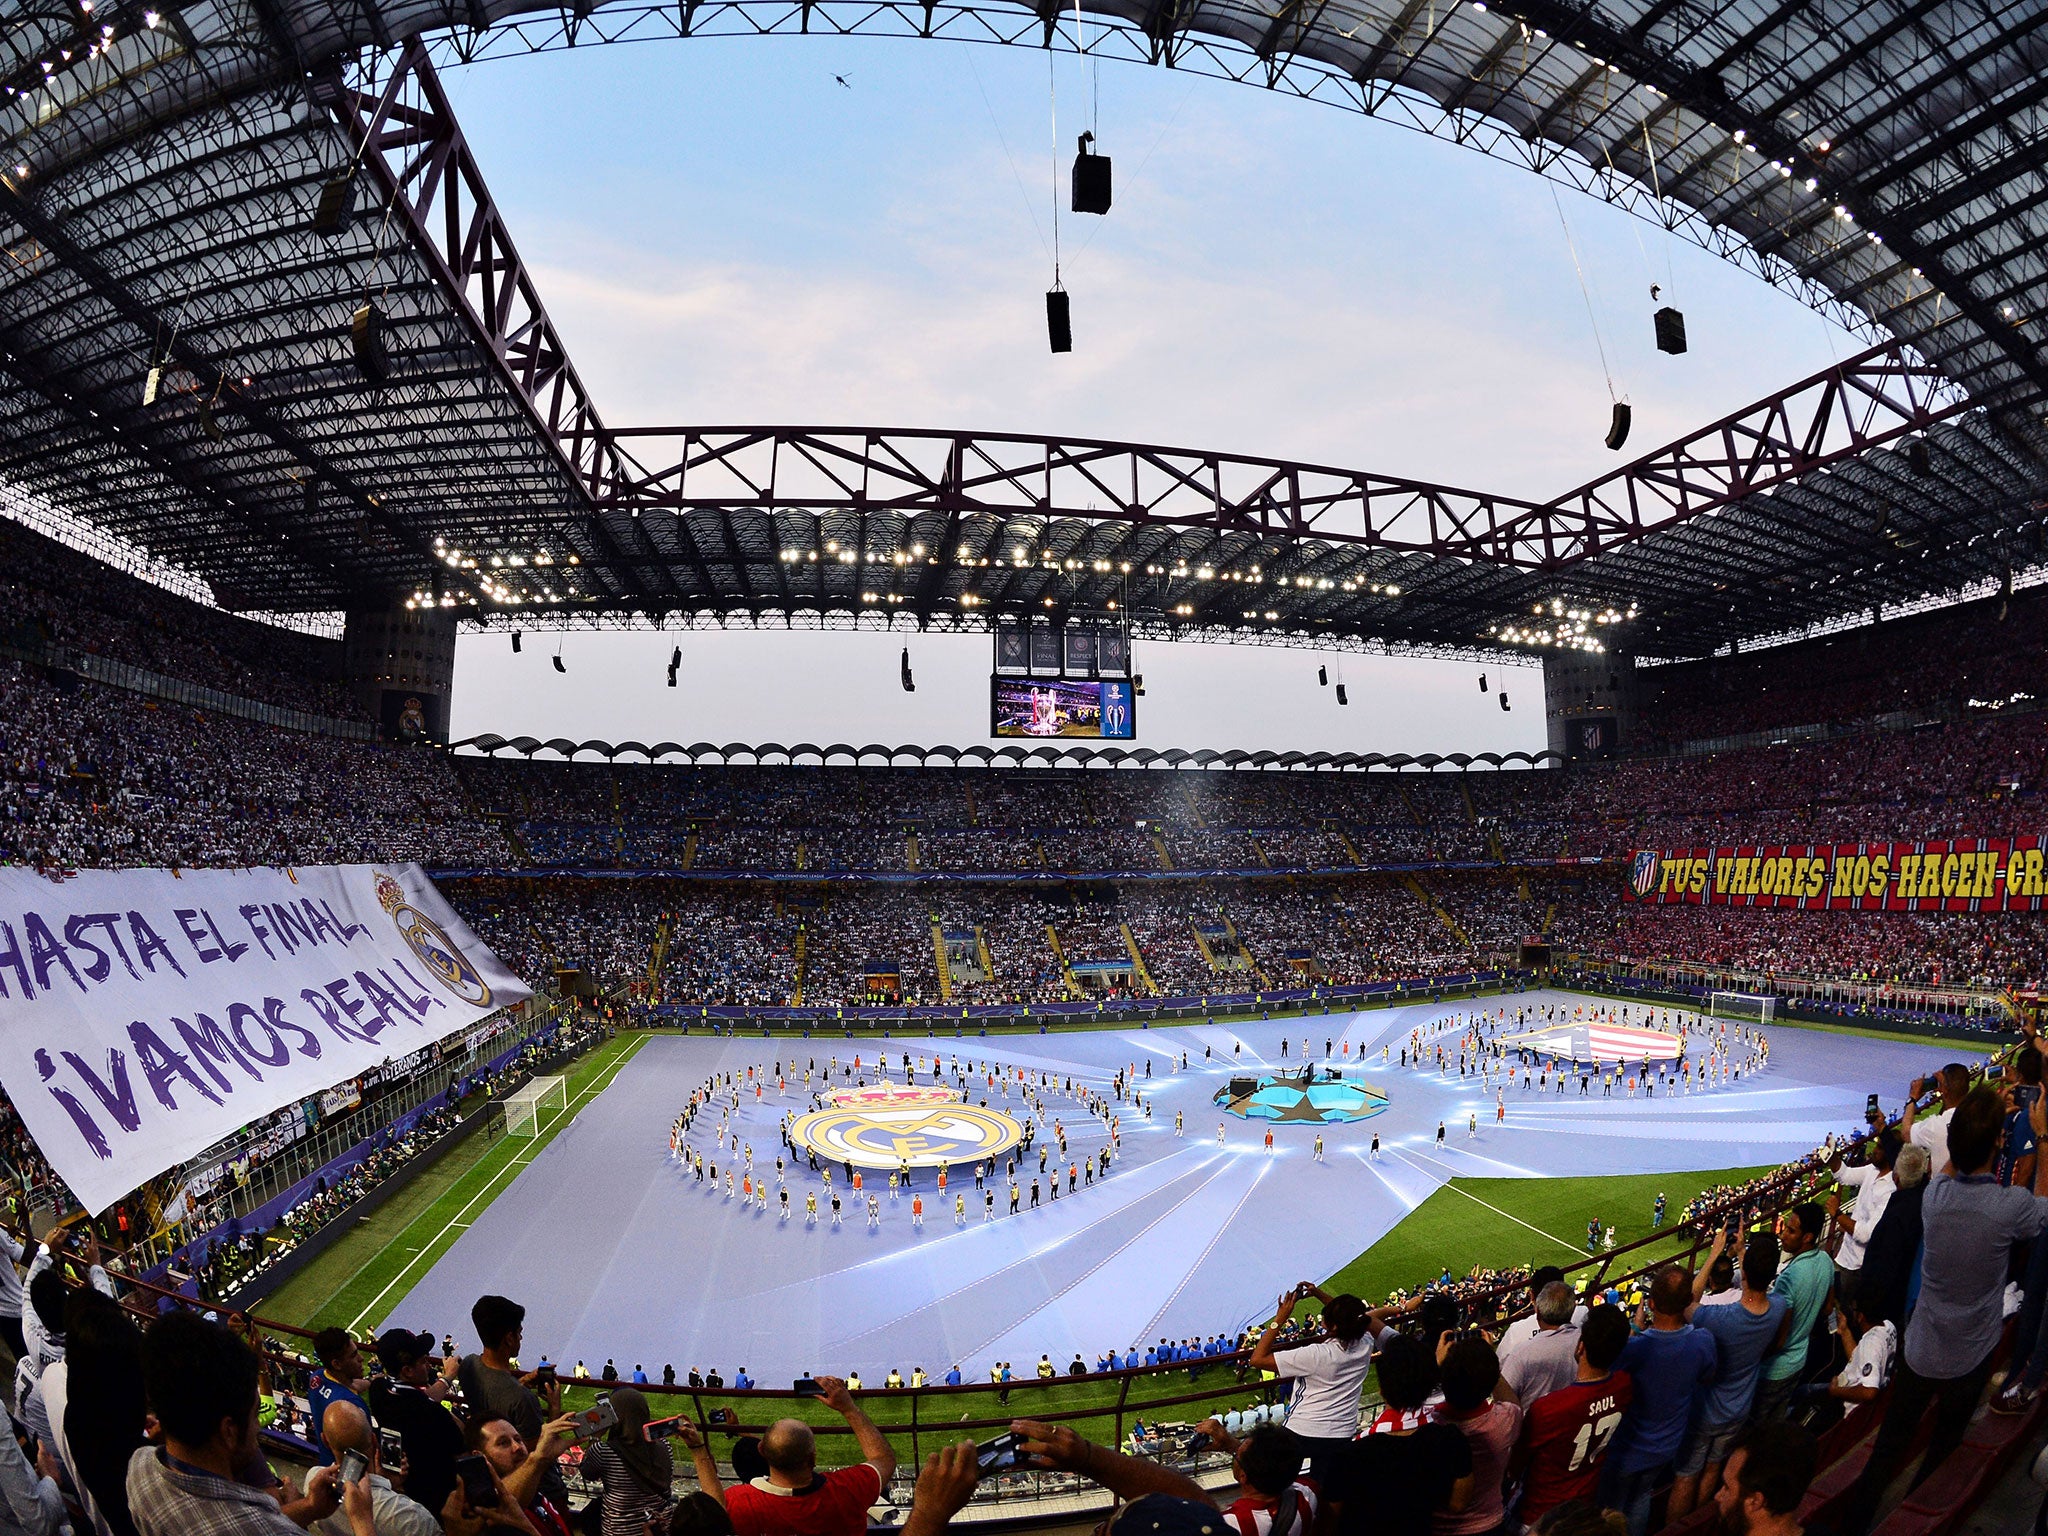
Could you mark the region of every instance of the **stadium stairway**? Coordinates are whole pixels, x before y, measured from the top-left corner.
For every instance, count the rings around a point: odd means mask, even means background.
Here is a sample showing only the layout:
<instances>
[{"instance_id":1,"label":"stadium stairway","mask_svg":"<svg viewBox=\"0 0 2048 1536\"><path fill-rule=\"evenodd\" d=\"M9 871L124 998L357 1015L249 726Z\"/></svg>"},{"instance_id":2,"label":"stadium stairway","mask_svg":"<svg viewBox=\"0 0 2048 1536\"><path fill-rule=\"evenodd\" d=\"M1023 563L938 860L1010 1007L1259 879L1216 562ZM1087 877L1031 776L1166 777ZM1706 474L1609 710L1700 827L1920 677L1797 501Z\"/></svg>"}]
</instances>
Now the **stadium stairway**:
<instances>
[{"instance_id":1,"label":"stadium stairway","mask_svg":"<svg viewBox=\"0 0 2048 1536\"><path fill-rule=\"evenodd\" d=\"M650 949L650 958L647 980L651 995L657 990L661 973L665 967L668 951L673 938L674 922L673 914L665 913L658 918L654 939Z\"/></svg>"},{"instance_id":2,"label":"stadium stairway","mask_svg":"<svg viewBox=\"0 0 2048 1536\"><path fill-rule=\"evenodd\" d=\"M1048 923L1044 930L1049 944L1058 962L1067 991L1069 999L1077 1000L1083 997L1083 991L1068 962L1054 925Z\"/></svg>"},{"instance_id":3,"label":"stadium stairway","mask_svg":"<svg viewBox=\"0 0 2048 1536\"><path fill-rule=\"evenodd\" d=\"M941 922L935 917L930 924L934 947L937 975L942 1001L950 1003L953 998L953 986L950 966Z\"/></svg>"},{"instance_id":4,"label":"stadium stairway","mask_svg":"<svg viewBox=\"0 0 2048 1536\"><path fill-rule=\"evenodd\" d=\"M1224 925L1226 933L1232 942L1245 957L1248 966L1259 981L1262 988L1270 989L1273 985L1266 972L1243 941L1227 911L1218 913Z\"/></svg>"},{"instance_id":5,"label":"stadium stairway","mask_svg":"<svg viewBox=\"0 0 2048 1536\"><path fill-rule=\"evenodd\" d=\"M1397 782L1395 786L1400 799L1407 811L1415 826L1427 830L1429 825L1428 821L1406 785Z\"/></svg>"},{"instance_id":6,"label":"stadium stairway","mask_svg":"<svg viewBox=\"0 0 2048 1536\"><path fill-rule=\"evenodd\" d=\"M1158 866L1162 871L1171 872L1175 867L1162 832L1156 829L1151 829L1150 836L1158 861Z\"/></svg>"},{"instance_id":7,"label":"stadium stairway","mask_svg":"<svg viewBox=\"0 0 2048 1536\"><path fill-rule=\"evenodd\" d=\"M1156 996L1160 994L1160 989L1152 978L1138 943L1128 923L1119 921L1119 929L1125 946L1133 961L1137 977L1147 990L1148 994Z\"/></svg>"},{"instance_id":8,"label":"stadium stairway","mask_svg":"<svg viewBox=\"0 0 2048 1536\"><path fill-rule=\"evenodd\" d=\"M1470 949L1471 942L1465 930L1448 910L1438 902L1416 876L1404 873L1398 878L1439 920L1461 946Z\"/></svg>"}]
</instances>

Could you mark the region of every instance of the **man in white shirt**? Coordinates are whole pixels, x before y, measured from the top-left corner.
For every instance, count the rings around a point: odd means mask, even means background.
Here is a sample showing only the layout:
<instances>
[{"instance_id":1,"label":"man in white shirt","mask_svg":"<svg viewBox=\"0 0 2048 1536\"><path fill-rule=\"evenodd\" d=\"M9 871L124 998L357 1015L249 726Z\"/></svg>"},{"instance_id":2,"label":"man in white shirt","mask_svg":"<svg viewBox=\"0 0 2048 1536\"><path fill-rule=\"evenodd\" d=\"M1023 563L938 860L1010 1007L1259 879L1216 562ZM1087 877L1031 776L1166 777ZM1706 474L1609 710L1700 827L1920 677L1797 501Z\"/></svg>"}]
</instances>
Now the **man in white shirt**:
<instances>
[{"instance_id":1,"label":"man in white shirt","mask_svg":"<svg viewBox=\"0 0 2048 1536\"><path fill-rule=\"evenodd\" d=\"M372 1519L377 1536L441 1536L442 1525L422 1504L396 1491L382 1472L376 1440L364 1411L352 1402L337 1400L329 1405L320 1423L323 1440L339 1459L344 1452L354 1450L368 1461ZM338 1510L309 1527L318 1536L354 1536L349 1514Z\"/></svg>"},{"instance_id":2,"label":"man in white shirt","mask_svg":"<svg viewBox=\"0 0 2048 1536\"><path fill-rule=\"evenodd\" d=\"M1558 1281L1547 1284L1537 1296L1535 1315L1538 1325L1536 1334L1516 1351L1512 1359L1504 1364L1495 1395L1502 1400L1517 1403L1526 1409L1541 1397L1577 1381L1578 1364L1576 1355L1579 1339L1577 1297L1568 1283Z\"/></svg>"},{"instance_id":3,"label":"man in white shirt","mask_svg":"<svg viewBox=\"0 0 2048 1536\"><path fill-rule=\"evenodd\" d=\"M1970 1080L1967 1067L1953 1062L1941 1068L1934 1079L1915 1079L1909 1086L1909 1098L1898 1130L1913 1143L1926 1149L1930 1157L1930 1177L1941 1175L1949 1161L1948 1138L1949 1124L1954 1111L1970 1090ZM1919 1100L1931 1087L1939 1093L1939 1111L1935 1113L1922 1112Z\"/></svg>"},{"instance_id":4,"label":"man in white shirt","mask_svg":"<svg viewBox=\"0 0 2048 1536\"><path fill-rule=\"evenodd\" d=\"M1844 1369L1828 1383L1828 1396L1853 1404L1873 1401L1890 1382L1896 1357L1898 1336L1896 1326L1888 1321L1871 1322L1854 1303L1844 1303L1844 1310L1836 1315L1837 1335L1848 1357Z\"/></svg>"},{"instance_id":5,"label":"man in white shirt","mask_svg":"<svg viewBox=\"0 0 2048 1536\"><path fill-rule=\"evenodd\" d=\"M1547 1284L1564 1280L1563 1270L1555 1266L1541 1266L1530 1275L1529 1288L1532 1311L1507 1326L1496 1346L1497 1358L1503 1366L1519 1348L1537 1335L1540 1325L1534 1309L1534 1300ZM1586 1308L1578 1306L1571 1320L1575 1324L1582 1322L1586 1314Z\"/></svg>"},{"instance_id":6,"label":"man in white shirt","mask_svg":"<svg viewBox=\"0 0 2048 1536\"><path fill-rule=\"evenodd\" d=\"M1830 1161L1839 1188L1828 1196L1825 1211L1843 1234L1835 1257L1837 1300L1845 1303L1854 1296L1864 1257L1865 1245L1897 1187L1892 1170L1901 1142L1897 1133L1887 1130L1872 1143L1869 1161L1860 1166L1843 1166L1840 1149ZM1855 1190L1853 1210L1841 1211L1842 1191Z\"/></svg>"}]
</instances>

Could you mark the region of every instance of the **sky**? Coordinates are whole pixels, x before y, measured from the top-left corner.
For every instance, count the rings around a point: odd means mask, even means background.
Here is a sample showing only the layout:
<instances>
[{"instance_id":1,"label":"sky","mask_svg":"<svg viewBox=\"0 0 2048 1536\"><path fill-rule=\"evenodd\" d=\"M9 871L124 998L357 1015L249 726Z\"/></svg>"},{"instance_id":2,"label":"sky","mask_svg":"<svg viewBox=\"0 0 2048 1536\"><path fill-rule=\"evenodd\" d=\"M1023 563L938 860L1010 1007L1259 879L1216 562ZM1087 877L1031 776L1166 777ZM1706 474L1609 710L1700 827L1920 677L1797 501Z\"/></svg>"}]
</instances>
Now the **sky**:
<instances>
[{"instance_id":1,"label":"sky","mask_svg":"<svg viewBox=\"0 0 2048 1536\"><path fill-rule=\"evenodd\" d=\"M1281 456L1532 497L1556 495L1617 465L1604 444L1612 387L1636 412L1631 450L1646 450L1858 350L1861 344L1759 279L1634 218L1512 166L1387 123L1247 87L1158 69L949 42L782 37L633 44L487 63L442 75L460 121L583 378L611 424L930 426L1059 433ZM681 686L662 686L673 635L571 633L558 676L534 642L515 658L503 633L464 637L458 655L453 731L606 739L972 743L988 731L986 638L686 633ZM1512 667L1510 712L1479 696L1471 662L1347 656L1348 709L1315 684L1316 655L1294 649L1141 643L1140 742L1154 746L1463 752L1541 748L1540 675ZM1115 206L1106 219L1059 213L1060 276L1073 301L1075 352L1054 357L1045 345L1042 293L1051 285L1055 167L1062 199L1076 135L1090 124L1115 164ZM1677 359L1654 351L1650 315L1660 301L1685 311L1691 350ZM907 642L920 682L915 696L899 691L895 661Z\"/></svg>"}]
</instances>

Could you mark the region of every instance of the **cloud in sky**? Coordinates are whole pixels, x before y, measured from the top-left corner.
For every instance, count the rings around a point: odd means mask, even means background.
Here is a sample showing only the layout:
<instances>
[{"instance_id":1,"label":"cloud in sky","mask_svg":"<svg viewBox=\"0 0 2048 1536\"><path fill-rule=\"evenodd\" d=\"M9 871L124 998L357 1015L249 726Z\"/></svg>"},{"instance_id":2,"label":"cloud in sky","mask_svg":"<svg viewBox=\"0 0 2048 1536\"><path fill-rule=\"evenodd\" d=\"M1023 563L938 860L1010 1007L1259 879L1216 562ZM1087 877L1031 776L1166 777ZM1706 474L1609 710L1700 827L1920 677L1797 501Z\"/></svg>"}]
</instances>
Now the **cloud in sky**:
<instances>
[{"instance_id":1,"label":"cloud in sky","mask_svg":"<svg viewBox=\"0 0 2048 1536\"><path fill-rule=\"evenodd\" d=\"M1062 275L1075 305L1076 352L1051 357L1043 333L1054 168L1070 159L1091 82L1079 61L1054 61L1062 112L1053 140L1043 53L905 42L781 38L615 47L482 66L447 77L459 115L580 370L613 424L911 425L1048 432L1281 456L1536 497L1558 493L1616 464L1604 447L1609 374L1637 411L1633 447L1646 449L1825 365L1857 344L1750 275L1585 197L1552 194L1529 172L1380 123L1247 88L1141 67L1104 66L1095 85L1102 145L1116 157L1116 207L1106 221L1061 214ZM964 743L986 728L982 687L895 692L892 640L875 664L849 636L710 639L700 706L738 738L795 739L783 699L879 720L915 719L925 740ZM1264 716L1245 702L1287 697L1299 655L1206 646L1190 670L1206 703L1185 714L1157 687L1143 729L1153 745L1232 745L1253 720L1303 746L1358 748L1359 712ZM642 708L589 676L560 703L590 727L543 727L500 639L465 643L459 719L470 728L654 739L625 721ZM1384 674L1442 678L1443 712L1430 707L1435 685L1386 684L1387 751L1526 747L1537 701L1485 719L1492 739L1467 741L1469 680L1418 660ZM1694 351L1668 359L1650 341L1651 281L1686 309ZM620 636L620 672L659 673L668 638ZM528 723L477 715L484 699ZM1172 671L1150 646L1148 676Z\"/></svg>"}]
</instances>

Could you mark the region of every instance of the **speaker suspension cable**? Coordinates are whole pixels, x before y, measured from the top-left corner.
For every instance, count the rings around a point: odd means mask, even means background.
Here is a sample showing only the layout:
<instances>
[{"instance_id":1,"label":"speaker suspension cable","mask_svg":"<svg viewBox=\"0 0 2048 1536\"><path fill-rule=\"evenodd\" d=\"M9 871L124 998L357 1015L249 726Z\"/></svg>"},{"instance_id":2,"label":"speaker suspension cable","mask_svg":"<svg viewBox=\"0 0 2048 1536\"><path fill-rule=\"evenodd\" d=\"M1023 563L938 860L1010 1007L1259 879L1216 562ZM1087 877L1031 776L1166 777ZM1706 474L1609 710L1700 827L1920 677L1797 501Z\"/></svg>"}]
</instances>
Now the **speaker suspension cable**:
<instances>
[{"instance_id":1,"label":"speaker suspension cable","mask_svg":"<svg viewBox=\"0 0 2048 1536\"><path fill-rule=\"evenodd\" d=\"M1611 410L1610 425L1604 442L1610 450L1619 450L1628 438L1632 417L1631 406L1620 397L1616 390L1588 283L1555 186L1546 179L1561 226L1586 308L1610 399Z\"/></svg>"},{"instance_id":2,"label":"speaker suspension cable","mask_svg":"<svg viewBox=\"0 0 2048 1536\"><path fill-rule=\"evenodd\" d=\"M973 49L964 53L990 121L1034 228L1034 233L1045 253L1050 257L1050 251L1042 224L1037 218L1035 199L1028 191L1015 157L1009 146L974 60Z\"/></svg>"},{"instance_id":3,"label":"speaker suspension cable","mask_svg":"<svg viewBox=\"0 0 2048 1536\"><path fill-rule=\"evenodd\" d=\"M1056 56L1052 50L1047 49L1048 75L1050 139L1052 243L1056 291L1060 286L1059 191L1060 145L1057 119Z\"/></svg>"},{"instance_id":4,"label":"speaker suspension cable","mask_svg":"<svg viewBox=\"0 0 2048 1536\"><path fill-rule=\"evenodd\" d=\"M1664 219L1664 195L1661 190L1660 175L1648 115L1641 119L1641 127L1652 188L1659 210L1659 223L1664 229L1666 237L1666 289L1675 291L1675 270L1671 253L1674 236L1670 226Z\"/></svg>"}]
</instances>

